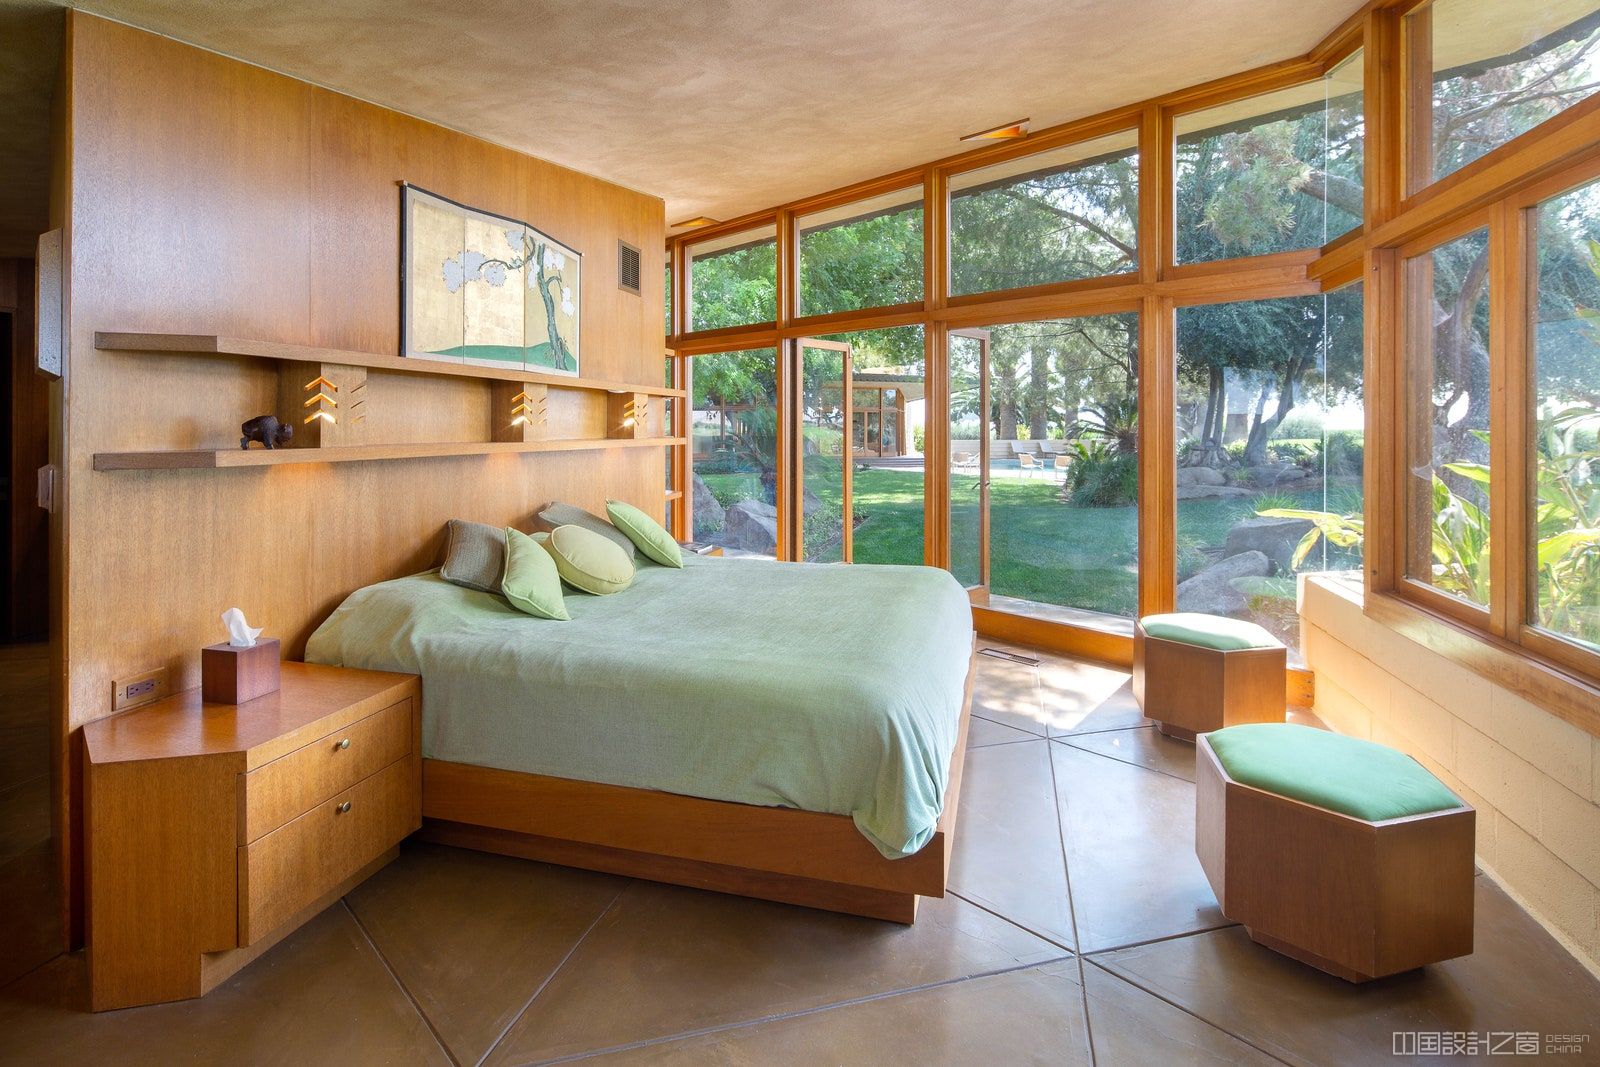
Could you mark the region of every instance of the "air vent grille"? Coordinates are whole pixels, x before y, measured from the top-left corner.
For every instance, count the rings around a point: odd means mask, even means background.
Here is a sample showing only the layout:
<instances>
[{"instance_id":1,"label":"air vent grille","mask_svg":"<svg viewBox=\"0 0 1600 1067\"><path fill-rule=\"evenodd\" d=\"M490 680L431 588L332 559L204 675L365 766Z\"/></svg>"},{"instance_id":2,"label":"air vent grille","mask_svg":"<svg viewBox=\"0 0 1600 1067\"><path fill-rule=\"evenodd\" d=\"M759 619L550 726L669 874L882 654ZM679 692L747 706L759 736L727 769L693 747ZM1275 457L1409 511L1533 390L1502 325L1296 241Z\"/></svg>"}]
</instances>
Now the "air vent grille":
<instances>
[{"instance_id":1,"label":"air vent grille","mask_svg":"<svg viewBox=\"0 0 1600 1067\"><path fill-rule=\"evenodd\" d=\"M641 295L641 258L639 249L624 242L618 241L618 280L619 288L636 295Z\"/></svg>"}]
</instances>

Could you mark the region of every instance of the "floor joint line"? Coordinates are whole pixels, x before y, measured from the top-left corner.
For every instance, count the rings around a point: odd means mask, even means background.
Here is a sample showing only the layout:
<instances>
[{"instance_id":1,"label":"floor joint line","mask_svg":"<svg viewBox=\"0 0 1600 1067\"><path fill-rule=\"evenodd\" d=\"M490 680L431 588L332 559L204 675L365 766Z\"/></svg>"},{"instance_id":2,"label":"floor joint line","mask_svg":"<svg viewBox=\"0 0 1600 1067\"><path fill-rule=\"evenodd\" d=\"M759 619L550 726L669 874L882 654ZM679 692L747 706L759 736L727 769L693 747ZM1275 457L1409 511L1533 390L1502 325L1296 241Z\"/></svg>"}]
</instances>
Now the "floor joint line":
<instances>
[{"instance_id":1,"label":"floor joint line","mask_svg":"<svg viewBox=\"0 0 1600 1067\"><path fill-rule=\"evenodd\" d=\"M503 1042L547 987L562 971L590 934L613 908L620 897L638 881L630 878L618 890L607 904L588 925L550 972L538 985L522 1006L509 1020L504 1028L477 1061L477 1067L481 1067Z\"/></svg>"},{"instance_id":2,"label":"floor joint line","mask_svg":"<svg viewBox=\"0 0 1600 1067\"><path fill-rule=\"evenodd\" d=\"M718 1025L560 1056L544 1060L529 1061L521 1067L543 1067L711 1035L821 1014L835 1010L1017 973L1064 962L1074 955L1069 953L1059 957L969 974L903 988L884 991L821 1005Z\"/></svg>"},{"instance_id":3,"label":"floor joint line","mask_svg":"<svg viewBox=\"0 0 1600 1067\"><path fill-rule=\"evenodd\" d=\"M452 1064L462 1067L461 1062L450 1047L417 997L401 977L346 897L341 897L338 903L350 917L359 932L403 995L410 1002L436 1042Z\"/></svg>"}]
</instances>

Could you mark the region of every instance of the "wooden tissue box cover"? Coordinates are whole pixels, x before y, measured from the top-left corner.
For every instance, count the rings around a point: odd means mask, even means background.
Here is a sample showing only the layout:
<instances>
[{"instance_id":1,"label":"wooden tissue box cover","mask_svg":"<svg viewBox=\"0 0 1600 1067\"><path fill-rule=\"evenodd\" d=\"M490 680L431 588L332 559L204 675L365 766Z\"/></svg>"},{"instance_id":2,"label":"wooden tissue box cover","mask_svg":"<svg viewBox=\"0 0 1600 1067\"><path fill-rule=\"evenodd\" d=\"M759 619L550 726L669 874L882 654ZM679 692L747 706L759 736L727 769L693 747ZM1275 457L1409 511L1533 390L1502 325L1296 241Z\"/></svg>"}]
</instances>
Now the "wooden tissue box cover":
<instances>
[{"instance_id":1,"label":"wooden tissue box cover","mask_svg":"<svg viewBox=\"0 0 1600 1067\"><path fill-rule=\"evenodd\" d=\"M280 686L280 644L278 639L259 639L253 647L241 648L222 643L201 649L202 699L209 703L240 704L278 690Z\"/></svg>"}]
</instances>

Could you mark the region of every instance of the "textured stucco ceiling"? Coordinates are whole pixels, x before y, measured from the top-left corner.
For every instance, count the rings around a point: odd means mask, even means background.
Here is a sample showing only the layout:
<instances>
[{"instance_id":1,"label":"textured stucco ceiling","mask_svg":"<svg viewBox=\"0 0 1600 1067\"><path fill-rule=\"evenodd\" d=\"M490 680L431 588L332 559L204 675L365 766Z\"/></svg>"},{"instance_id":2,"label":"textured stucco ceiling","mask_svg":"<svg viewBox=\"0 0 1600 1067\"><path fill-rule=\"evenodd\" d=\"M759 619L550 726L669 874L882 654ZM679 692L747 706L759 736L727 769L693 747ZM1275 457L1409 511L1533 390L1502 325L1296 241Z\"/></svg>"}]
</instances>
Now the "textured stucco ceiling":
<instances>
[{"instance_id":1,"label":"textured stucco ceiling","mask_svg":"<svg viewBox=\"0 0 1600 1067\"><path fill-rule=\"evenodd\" d=\"M1359 0L601 0L133 0L81 0L75 6L232 55L661 196L671 221L702 214L723 218L952 153L961 134L1028 115L1037 128L1305 52L1359 5Z\"/></svg>"}]
</instances>

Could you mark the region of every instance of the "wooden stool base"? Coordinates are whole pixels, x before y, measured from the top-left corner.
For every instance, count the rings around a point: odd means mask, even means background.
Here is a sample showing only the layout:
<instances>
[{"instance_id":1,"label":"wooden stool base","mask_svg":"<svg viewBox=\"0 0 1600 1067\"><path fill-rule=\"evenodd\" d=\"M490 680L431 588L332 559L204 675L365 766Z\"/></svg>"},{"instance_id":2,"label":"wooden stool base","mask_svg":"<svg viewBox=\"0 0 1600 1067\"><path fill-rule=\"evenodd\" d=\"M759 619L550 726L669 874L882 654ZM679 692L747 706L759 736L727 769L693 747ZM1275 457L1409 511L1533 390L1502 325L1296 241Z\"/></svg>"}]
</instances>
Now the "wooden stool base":
<instances>
[{"instance_id":1,"label":"wooden stool base","mask_svg":"<svg viewBox=\"0 0 1600 1067\"><path fill-rule=\"evenodd\" d=\"M1245 931L1254 942L1279 954L1354 984L1362 984L1374 980L1374 976L1361 974L1334 961L1299 948L1283 940L1244 926Z\"/></svg>"},{"instance_id":2,"label":"wooden stool base","mask_svg":"<svg viewBox=\"0 0 1600 1067\"><path fill-rule=\"evenodd\" d=\"M1238 724L1286 721L1287 651L1283 646L1234 650L1219 650L1148 636L1140 622L1135 626L1132 689L1141 709L1165 735L1190 742L1198 735Z\"/></svg>"},{"instance_id":3,"label":"wooden stool base","mask_svg":"<svg viewBox=\"0 0 1600 1067\"><path fill-rule=\"evenodd\" d=\"M1475 810L1467 806L1373 823L1241 783L1228 776L1206 736L1196 746L1196 854L1224 915L1242 925L1257 944L1356 984L1473 952Z\"/></svg>"}]
</instances>

